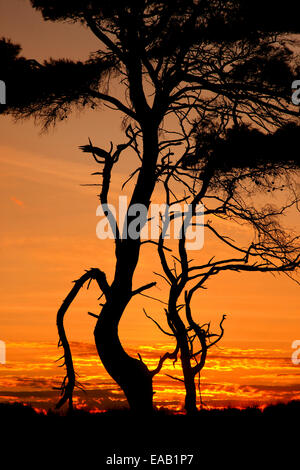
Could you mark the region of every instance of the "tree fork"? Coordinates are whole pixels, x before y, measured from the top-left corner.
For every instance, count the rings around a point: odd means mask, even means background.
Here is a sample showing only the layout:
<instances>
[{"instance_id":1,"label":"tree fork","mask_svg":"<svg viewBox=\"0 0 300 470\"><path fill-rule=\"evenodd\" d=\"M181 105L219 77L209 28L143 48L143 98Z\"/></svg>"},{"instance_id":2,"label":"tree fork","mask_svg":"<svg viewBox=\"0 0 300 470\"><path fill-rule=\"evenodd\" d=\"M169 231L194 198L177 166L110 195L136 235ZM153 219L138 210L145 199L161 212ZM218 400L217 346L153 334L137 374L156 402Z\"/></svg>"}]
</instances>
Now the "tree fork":
<instances>
[{"instance_id":1,"label":"tree fork","mask_svg":"<svg viewBox=\"0 0 300 470\"><path fill-rule=\"evenodd\" d=\"M118 334L119 323L129 301L136 292L132 291L132 280L139 257L141 239L133 240L129 238L121 241L116 250L117 262L114 281L111 287L111 293L109 301L104 305L96 325L94 333L96 345L100 358L106 370L122 389L133 412L142 412L148 414L153 411L153 395L152 374L143 362L129 356L122 347ZM130 204L142 203L148 208L155 184L155 174L158 155L158 122L149 112L146 119L148 121L150 129L143 128L143 163Z\"/></svg>"}]
</instances>

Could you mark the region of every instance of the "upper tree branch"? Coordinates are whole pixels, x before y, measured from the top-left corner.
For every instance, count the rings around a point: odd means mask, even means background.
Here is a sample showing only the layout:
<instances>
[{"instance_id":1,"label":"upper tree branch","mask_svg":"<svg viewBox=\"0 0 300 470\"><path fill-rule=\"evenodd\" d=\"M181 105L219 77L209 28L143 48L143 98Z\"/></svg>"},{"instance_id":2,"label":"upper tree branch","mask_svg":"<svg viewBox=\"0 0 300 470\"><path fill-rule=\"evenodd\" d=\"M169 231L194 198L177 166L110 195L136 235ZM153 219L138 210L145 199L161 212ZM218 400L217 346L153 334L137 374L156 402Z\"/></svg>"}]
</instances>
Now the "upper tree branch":
<instances>
[{"instance_id":1,"label":"upper tree branch","mask_svg":"<svg viewBox=\"0 0 300 470\"><path fill-rule=\"evenodd\" d=\"M124 62L125 60L125 55L119 47L101 30L98 26L96 22L91 16L87 15L85 17L87 25L99 40L110 50L122 61Z\"/></svg>"},{"instance_id":2,"label":"upper tree branch","mask_svg":"<svg viewBox=\"0 0 300 470\"><path fill-rule=\"evenodd\" d=\"M90 93L92 97L105 101L106 101L116 106L116 108L124 113L136 121L138 121L138 118L135 112L122 103L121 101L116 98L111 96L94 90L90 90Z\"/></svg>"}]
</instances>

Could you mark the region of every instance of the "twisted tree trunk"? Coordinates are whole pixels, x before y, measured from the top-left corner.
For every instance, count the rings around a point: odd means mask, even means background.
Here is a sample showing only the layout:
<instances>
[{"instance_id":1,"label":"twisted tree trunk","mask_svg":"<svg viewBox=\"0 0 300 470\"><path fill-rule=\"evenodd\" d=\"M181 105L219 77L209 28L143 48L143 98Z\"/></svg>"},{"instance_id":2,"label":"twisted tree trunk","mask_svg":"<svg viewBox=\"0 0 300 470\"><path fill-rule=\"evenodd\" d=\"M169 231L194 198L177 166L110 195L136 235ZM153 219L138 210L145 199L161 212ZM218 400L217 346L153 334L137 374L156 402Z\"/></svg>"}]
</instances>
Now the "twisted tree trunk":
<instances>
[{"instance_id":1,"label":"twisted tree trunk","mask_svg":"<svg viewBox=\"0 0 300 470\"><path fill-rule=\"evenodd\" d=\"M124 350L120 342L118 334L118 328L119 322L127 304L126 297L121 290L116 287L112 292L112 299L103 307L94 331L96 346L101 360L106 370L110 375L118 384L124 392L129 404L130 408L133 412L140 412L148 414L152 412L153 406L152 397L153 399L152 377L150 372L144 363L140 360L130 357Z\"/></svg>"},{"instance_id":2,"label":"twisted tree trunk","mask_svg":"<svg viewBox=\"0 0 300 470\"><path fill-rule=\"evenodd\" d=\"M103 307L96 325L94 333L97 350L100 358L106 370L122 389L126 395L131 411L150 414L153 409L153 394L152 379L153 375L142 361L131 357L123 350L118 334L118 327L122 316L132 296L132 281L135 269L138 262L141 242L129 238L120 241L116 249L116 255L117 261L114 281L109 289L109 298ZM156 183L156 164L158 156L158 123L147 122L143 130L143 162L130 204L143 204L148 208L150 204L150 199ZM131 221L128 216L128 226Z\"/></svg>"},{"instance_id":3,"label":"twisted tree trunk","mask_svg":"<svg viewBox=\"0 0 300 470\"><path fill-rule=\"evenodd\" d=\"M180 359L182 367L183 377L184 384L186 393L185 400L185 409L187 414L190 415L196 414L198 412L197 405L197 398L195 382L195 375L193 371L193 367L191 363L191 356L190 352L186 333L182 322L178 314L177 325L178 323L182 332L178 334L177 339L179 347L180 353Z\"/></svg>"}]
</instances>

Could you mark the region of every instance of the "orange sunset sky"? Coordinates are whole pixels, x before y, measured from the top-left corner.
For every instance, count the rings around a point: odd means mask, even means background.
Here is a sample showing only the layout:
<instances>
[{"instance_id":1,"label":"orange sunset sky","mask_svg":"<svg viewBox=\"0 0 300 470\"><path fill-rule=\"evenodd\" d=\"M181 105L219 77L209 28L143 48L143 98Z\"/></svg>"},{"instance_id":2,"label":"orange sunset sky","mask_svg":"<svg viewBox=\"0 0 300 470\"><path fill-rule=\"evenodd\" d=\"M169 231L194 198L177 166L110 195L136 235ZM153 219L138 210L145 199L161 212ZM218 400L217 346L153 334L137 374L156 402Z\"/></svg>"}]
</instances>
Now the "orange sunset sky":
<instances>
[{"instance_id":1,"label":"orange sunset sky","mask_svg":"<svg viewBox=\"0 0 300 470\"><path fill-rule=\"evenodd\" d=\"M108 148L110 141L122 144L121 116L105 108L74 115L44 135L32 121L15 123L9 118L0 116L1 212L0 255L0 339L6 343L7 363L0 365L0 401L22 400L40 408L53 406L59 394L52 387L59 384L65 372L54 361L62 354L57 348L56 311L72 286L71 281L79 277L89 267L101 267L110 279L114 264L112 242L96 239L97 188L79 186L84 183L95 183L90 174L98 169L90 158L78 150L78 146L87 144L89 136L94 144ZM200 292L194 305L197 316L202 322L211 321L213 329L218 329L218 323L223 313L227 314L224 339L209 354L206 366L201 375L202 401L212 406L260 404L300 398L300 367L291 363L292 342L300 338L299 286L286 277L258 274L229 273L218 276L207 284L208 289ZM87 30L77 25L45 23L27 0L0 0L0 17L1 35L22 45L24 56L38 60L53 58L87 59L90 52L100 49L98 40ZM83 290L67 315L66 326L80 380L86 387L87 395L78 392L76 399L79 404L104 409L125 404L123 395L103 369L93 342L93 330L95 319L87 315L88 311L97 313L99 292L93 284L89 291ZM154 368L161 354L172 347L168 340L143 314L143 307L158 320L164 322L162 304L139 296L128 307L120 326L120 336L126 349L135 357L139 352L147 364ZM167 363L154 382L156 405L182 409L184 392L180 382L170 380L164 373L180 376L180 367ZM140 265L134 279L135 287L157 279L152 272L160 269L155 249L149 246L143 248ZM112 200L118 195L121 186L135 165L131 154L116 167L112 183ZM192 255L208 261L212 252L222 256L223 247L207 236L203 249ZM229 229L237 240L245 240L250 236L245 227L227 226L224 221L224 230ZM293 211L284 222L292 228L299 229L299 213ZM167 291L160 281L150 293L166 301ZM159 190L155 197L159 202Z\"/></svg>"}]
</instances>

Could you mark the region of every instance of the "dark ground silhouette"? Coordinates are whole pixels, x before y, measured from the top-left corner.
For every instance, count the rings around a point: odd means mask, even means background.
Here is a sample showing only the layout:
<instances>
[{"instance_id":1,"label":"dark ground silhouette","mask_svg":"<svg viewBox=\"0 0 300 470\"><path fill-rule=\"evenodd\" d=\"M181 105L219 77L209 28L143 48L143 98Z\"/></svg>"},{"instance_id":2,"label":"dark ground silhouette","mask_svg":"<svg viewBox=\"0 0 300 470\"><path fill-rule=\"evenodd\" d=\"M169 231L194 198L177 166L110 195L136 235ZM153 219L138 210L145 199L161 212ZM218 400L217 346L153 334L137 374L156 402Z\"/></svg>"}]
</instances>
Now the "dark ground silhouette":
<instances>
[{"instance_id":1,"label":"dark ground silhouette","mask_svg":"<svg viewBox=\"0 0 300 470\"><path fill-rule=\"evenodd\" d=\"M102 470L102 468L157 468L149 463L142 463L137 467L126 465L107 465L107 458L111 456L138 456L149 459L149 455L175 455L190 454L194 455L193 462L189 467L199 468L208 464L213 468L224 468L224 464L229 463L231 468L243 469L246 465L252 469L270 468L270 464L283 462L286 467L294 462L299 448L298 441L297 424L300 420L300 401L292 401L286 404L268 405L263 411L254 407L244 409L228 408L221 410L201 410L197 416L175 415L166 410L158 412L151 417L135 417L127 410L113 410L97 414L79 410L66 417L49 411L47 415L37 412L28 405L20 403L0 404L0 437L1 457L7 456L16 465L26 468L26 463L32 468L43 468L46 462L50 468L67 468L74 463L78 469L80 464ZM188 465L175 465L166 468L187 468Z\"/></svg>"},{"instance_id":2,"label":"dark ground silhouette","mask_svg":"<svg viewBox=\"0 0 300 470\"><path fill-rule=\"evenodd\" d=\"M161 409L154 412L152 417L146 419L161 422L175 422L180 425L187 421L197 421L201 422L216 418L221 419L236 418L240 418L244 420L255 418L259 420L293 418L293 420L300 419L300 400L294 400L287 403L279 403L267 405L264 409L257 406L252 406L245 408L239 408L229 407L214 409L204 409L199 410L196 416L192 417L177 413L167 409ZM100 422L108 420L114 420L127 421L128 426L130 426L130 422L143 419L141 416L137 417L127 408L121 409L113 409L102 412L90 412L88 409L84 410L75 408L72 412L68 411L65 413L55 411L50 409L46 412L36 410L29 404L15 402L13 403L0 403L0 419L11 420L19 419L24 420L37 419L45 421L61 420L68 421L76 419L83 419L89 421Z\"/></svg>"},{"instance_id":3,"label":"dark ground silhouette","mask_svg":"<svg viewBox=\"0 0 300 470\"><path fill-rule=\"evenodd\" d=\"M132 412L127 408L113 409L102 412L91 413L87 410L75 409L71 412L62 413L54 411L50 409L46 414L44 412L35 410L31 405L19 402L11 403L0 403L0 418L49 418L53 419L66 418L70 419L75 417L98 420L105 419L106 417L127 419L133 416ZM257 406L252 406L245 408L228 407L212 409L200 409L195 419L204 419L216 417L222 418L233 417L240 417L244 418L251 417L259 417L263 418L276 417L280 417L292 415L300 415L300 400L293 400L286 403L279 403L267 405L264 409ZM187 416L163 408L153 413L153 419L173 419L182 420L187 419Z\"/></svg>"}]
</instances>

